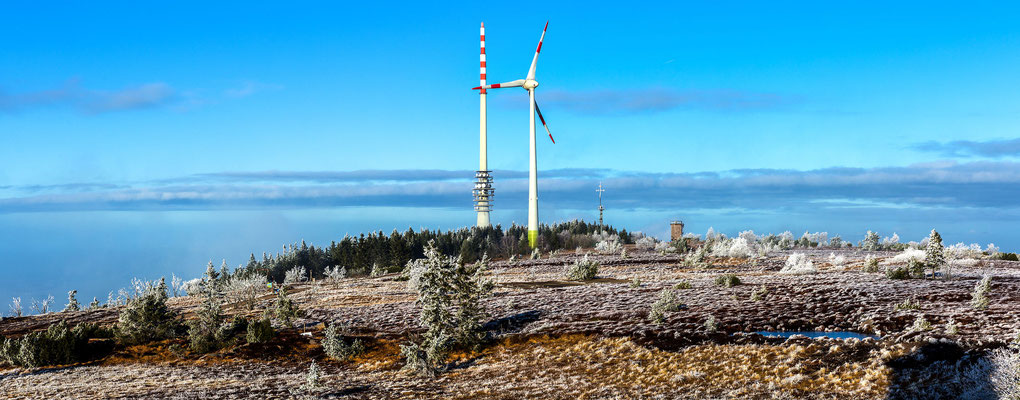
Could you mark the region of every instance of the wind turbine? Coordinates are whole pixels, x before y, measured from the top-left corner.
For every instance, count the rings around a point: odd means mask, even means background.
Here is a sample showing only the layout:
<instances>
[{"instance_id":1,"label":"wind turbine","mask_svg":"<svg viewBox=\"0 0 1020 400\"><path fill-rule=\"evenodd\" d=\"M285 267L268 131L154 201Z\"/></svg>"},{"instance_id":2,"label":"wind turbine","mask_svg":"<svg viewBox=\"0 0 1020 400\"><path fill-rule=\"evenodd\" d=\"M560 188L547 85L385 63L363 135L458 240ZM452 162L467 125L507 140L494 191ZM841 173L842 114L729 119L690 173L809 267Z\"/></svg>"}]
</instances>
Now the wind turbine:
<instances>
[{"instance_id":1,"label":"wind turbine","mask_svg":"<svg viewBox=\"0 0 1020 400\"><path fill-rule=\"evenodd\" d=\"M530 247L536 247L538 234L537 160L536 147L535 113L537 113L552 142L555 142L535 100L535 91L539 84L535 79L537 62L547 28L547 21L542 33L532 62L526 78L504 83L480 86L473 88L484 92L487 89L522 87L528 91L529 97L529 140L530 148L529 159L530 163L529 176L529 207L528 230L528 239Z\"/></svg>"}]
</instances>

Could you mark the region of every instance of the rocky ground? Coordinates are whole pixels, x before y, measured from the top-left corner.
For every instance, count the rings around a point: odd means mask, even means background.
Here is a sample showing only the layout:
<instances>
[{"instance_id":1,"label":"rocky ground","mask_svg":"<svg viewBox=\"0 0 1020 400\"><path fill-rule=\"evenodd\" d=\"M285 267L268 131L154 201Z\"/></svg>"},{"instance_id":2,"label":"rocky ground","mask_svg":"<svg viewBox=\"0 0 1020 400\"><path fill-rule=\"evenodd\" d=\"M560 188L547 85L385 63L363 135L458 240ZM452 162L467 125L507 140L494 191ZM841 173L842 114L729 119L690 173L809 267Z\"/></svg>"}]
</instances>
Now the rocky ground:
<instances>
[{"instance_id":1,"label":"rocky ground","mask_svg":"<svg viewBox=\"0 0 1020 400\"><path fill-rule=\"evenodd\" d=\"M494 295L484 303L493 320L486 326L493 339L478 352L456 354L450 370L436 379L419 378L400 371L399 344L419 329L414 294L396 275L347 279L339 283L314 282L295 285L292 296L307 315L298 328L265 345L244 345L200 357L172 349L182 341L115 349L109 356L86 364L36 370L0 370L0 398L669 398L956 398L964 395L989 396L981 377L967 372L984 350L1004 346L1020 333L1020 262L983 260L961 264L949 280L889 280L880 272L862 272L866 256L890 261L896 252L834 251L847 259L841 266L828 263L832 250L804 250L819 268L817 274L787 275L778 273L789 255L781 251L759 259L711 259L705 266L683 267L681 257L631 249L629 258L604 254L597 279L583 282L564 281L563 269L578 257L570 252L537 260L494 262L488 272L497 285ZM326 360L318 343L323 322L347 320L368 344L368 351L349 363ZM17 336L61 320L113 323L118 310L89 311L0 320L0 334ZM782 339L761 337L755 331L850 331L877 335L880 339ZM647 315L661 290L689 281L690 289L677 289L684 307L656 324ZM994 275L988 308L980 311L970 306L971 292L983 273ZM320 388L302 388L310 360L315 360L324 371ZM172 298L170 304L188 314L197 304L195 298ZM727 288L715 284L716 276L735 273L743 284ZM896 304L915 299L919 309L898 310ZM919 317L931 325L927 330L912 329ZM227 312L254 315L260 312L226 307ZM267 292L258 308L268 307L274 296ZM715 319L716 330L705 327L708 319ZM751 294L764 288L766 293L755 300ZM949 321L956 321L956 332L949 332Z\"/></svg>"}]
</instances>

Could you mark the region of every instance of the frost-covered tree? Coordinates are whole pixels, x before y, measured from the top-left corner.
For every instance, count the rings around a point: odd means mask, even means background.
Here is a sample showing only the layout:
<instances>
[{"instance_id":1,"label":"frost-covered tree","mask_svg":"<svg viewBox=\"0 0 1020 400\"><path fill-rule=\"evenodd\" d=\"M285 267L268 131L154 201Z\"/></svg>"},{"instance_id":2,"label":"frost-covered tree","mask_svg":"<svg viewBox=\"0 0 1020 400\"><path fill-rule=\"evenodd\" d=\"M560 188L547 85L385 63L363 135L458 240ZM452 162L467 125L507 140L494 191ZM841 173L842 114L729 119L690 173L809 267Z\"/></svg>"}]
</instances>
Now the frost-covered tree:
<instances>
[{"instance_id":1,"label":"frost-covered tree","mask_svg":"<svg viewBox=\"0 0 1020 400\"><path fill-rule=\"evenodd\" d=\"M278 293L277 298L271 313L273 317L283 325L289 327L293 327L293 320L297 318L301 315L301 311L286 294L286 288L282 287Z\"/></svg>"},{"instance_id":2,"label":"frost-covered tree","mask_svg":"<svg viewBox=\"0 0 1020 400\"><path fill-rule=\"evenodd\" d=\"M346 361L360 354L364 351L364 345L360 339L349 339L345 338L346 330L344 326L336 323L330 323L324 333L322 344L324 352L330 357L341 362Z\"/></svg>"},{"instance_id":3,"label":"frost-covered tree","mask_svg":"<svg viewBox=\"0 0 1020 400\"><path fill-rule=\"evenodd\" d=\"M880 246L880 238L877 232L875 232L868 230L864 239L861 245L862 249L868 251L872 251L879 250Z\"/></svg>"},{"instance_id":4,"label":"frost-covered tree","mask_svg":"<svg viewBox=\"0 0 1020 400\"><path fill-rule=\"evenodd\" d=\"M990 302L988 295L990 291L992 277L990 275L986 275L976 284L972 295L971 306L977 309L982 310L987 308Z\"/></svg>"},{"instance_id":5,"label":"frost-covered tree","mask_svg":"<svg viewBox=\"0 0 1020 400\"><path fill-rule=\"evenodd\" d=\"M72 290L68 292L68 302L63 311L80 311L80 304L76 298L77 290Z\"/></svg>"},{"instance_id":6,"label":"frost-covered tree","mask_svg":"<svg viewBox=\"0 0 1020 400\"><path fill-rule=\"evenodd\" d=\"M483 262L471 265L459 265L454 259L439 254L432 240L425 248L425 258L422 263L424 267L416 285L418 296L417 302L421 308L419 323L427 329L419 342L414 342L401 346L401 351L407 362L404 368L416 373L428 376L433 376L444 368L449 348L454 345L474 346L483 338L480 329L485 313L479 301L490 293L494 285L483 277L488 257L483 257Z\"/></svg>"},{"instance_id":7,"label":"frost-covered tree","mask_svg":"<svg viewBox=\"0 0 1020 400\"><path fill-rule=\"evenodd\" d=\"M307 281L307 269L303 266L298 266L286 271L284 280L284 284L290 284Z\"/></svg>"},{"instance_id":8,"label":"frost-covered tree","mask_svg":"<svg viewBox=\"0 0 1020 400\"><path fill-rule=\"evenodd\" d=\"M838 235L834 235L829 241L829 246L835 248L839 248L843 247L843 242L842 238Z\"/></svg>"},{"instance_id":9,"label":"frost-covered tree","mask_svg":"<svg viewBox=\"0 0 1020 400\"><path fill-rule=\"evenodd\" d=\"M100 302L97 297L94 297L92 301L88 306L87 310L95 310L99 308L100 308Z\"/></svg>"},{"instance_id":10,"label":"frost-covered tree","mask_svg":"<svg viewBox=\"0 0 1020 400\"><path fill-rule=\"evenodd\" d=\"M593 279L596 277L600 265L597 261L590 259L588 254L585 254L581 259L577 259L574 263L568 265L565 272L567 279L579 281Z\"/></svg>"},{"instance_id":11,"label":"frost-covered tree","mask_svg":"<svg viewBox=\"0 0 1020 400\"><path fill-rule=\"evenodd\" d=\"M211 281L215 281L218 280L219 276L215 269L212 261L210 260L207 265L207 268L205 274L205 278Z\"/></svg>"},{"instance_id":12,"label":"frost-covered tree","mask_svg":"<svg viewBox=\"0 0 1020 400\"><path fill-rule=\"evenodd\" d=\"M19 317L23 316L23 312L22 301L21 297L13 297L10 305L11 315L15 317Z\"/></svg>"},{"instance_id":13,"label":"frost-covered tree","mask_svg":"<svg viewBox=\"0 0 1020 400\"><path fill-rule=\"evenodd\" d=\"M332 267L328 267L325 271L325 275L327 280L332 283L338 283L347 277L347 267L337 266Z\"/></svg>"},{"instance_id":14,"label":"frost-covered tree","mask_svg":"<svg viewBox=\"0 0 1020 400\"><path fill-rule=\"evenodd\" d=\"M935 273L946 264L945 251L940 234L933 228L929 236L925 254L925 263L927 267L932 269L933 277Z\"/></svg>"},{"instance_id":15,"label":"frost-covered tree","mask_svg":"<svg viewBox=\"0 0 1020 400\"><path fill-rule=\"evenodd\" d=\"M218 337L219 329L224 319L221 310L220 303L214 290L212 290L212 284L208 284L203 295L203 302L196 313L196 318L188 322L189 328L188 333L191 349L198 353L206 353L214 350L219 347L220 338Z\"/></svg>"},{"instance_id":16,"label":"frost-covered tree","mask_svg":"<svg viewBox=\"0 0 1020 400\"><path fill-rule=\"evenodd\" d=\"M166 302L168 298L165 282L162 278L158 285L152 286L139 296L128 299L126 307L122 310L118 318L115 332L117 337L123 344L130 345L140 344L155 340L160 340L174 336L175 328L179 325L178 314L167 306Z\"/></svg>"}]
</instances>

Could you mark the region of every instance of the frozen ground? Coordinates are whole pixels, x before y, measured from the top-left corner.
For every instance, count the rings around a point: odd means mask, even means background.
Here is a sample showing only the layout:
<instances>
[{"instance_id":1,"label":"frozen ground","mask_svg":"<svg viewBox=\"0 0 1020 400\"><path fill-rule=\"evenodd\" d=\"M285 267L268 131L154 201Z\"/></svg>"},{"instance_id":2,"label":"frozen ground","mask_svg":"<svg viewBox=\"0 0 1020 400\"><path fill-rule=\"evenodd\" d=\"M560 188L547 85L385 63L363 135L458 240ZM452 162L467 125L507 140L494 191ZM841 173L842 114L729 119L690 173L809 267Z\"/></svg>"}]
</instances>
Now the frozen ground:
<instances>
[{"instance_id":1,"label":"frozen ground","mask_svg":"<svg viewBox=\"0 0 1020 400\"><path fill-rule=\"evenodd\" d=\"M867 255L892 260L893 252L838 251L847 259L841 266L829 265L830 250L804 251L820 270L815 275L778 274L789 254L780 252L758 260L712 258L704 268L681 267L681 257L629 249L631 257L601 256L599 279L582 283L563 281L563 268L578 256L568 253L547 259L493 263L489 273L498 284L494 296L487 300L494 340L478 353L458 354L452 370L431 381L401 373L398 344L418 329L414 295L396 275L348 279L339 284L318 282L295 285L292 296L306 313L311 339L290 332L267 347L243 346L200 357L168 351L169 343L117 350L109 357L84 365L29 371L11 369L0 372L1 398L298 398L302 397L367 398L909 398L923 395L962 396L967 389L984 396L981 379L965 374L982 350L1004 345L1020 333L1020 262L982 260L957 267L952 280L889 280L882 274L861 271ZM345 365L326 360L317 344L322 322L347 320L369 344L368 353ZM0 334L19 335L59 320L114 322L116 310L92 311L0 320ZM845 331L879 335L881 340L788 339L763 338L752 331ZM692 288L677 290L685 307L655 325L647 314L661 291L686 280ZM994 275L989 308L980 311L970 306L971 293L981 274ZM301 389L308 363L314 358L325 370L322 389ZM735 273L744 284L728 288L715 285L716 276ZM170 303L188 313L196 304L192 298L175 298ZM896 305L912 298L921 306L915 310L897 310ZM927 331L910 329L919 316L932 325ZM950 319L958 324L956 334L946 332ZM710 317L717 323L715 332L704 327ZM763 287L768 291L756 301L751 295ZM261 307L268 305L273 296L265 295Z\"/></svg>"}]
</instances>

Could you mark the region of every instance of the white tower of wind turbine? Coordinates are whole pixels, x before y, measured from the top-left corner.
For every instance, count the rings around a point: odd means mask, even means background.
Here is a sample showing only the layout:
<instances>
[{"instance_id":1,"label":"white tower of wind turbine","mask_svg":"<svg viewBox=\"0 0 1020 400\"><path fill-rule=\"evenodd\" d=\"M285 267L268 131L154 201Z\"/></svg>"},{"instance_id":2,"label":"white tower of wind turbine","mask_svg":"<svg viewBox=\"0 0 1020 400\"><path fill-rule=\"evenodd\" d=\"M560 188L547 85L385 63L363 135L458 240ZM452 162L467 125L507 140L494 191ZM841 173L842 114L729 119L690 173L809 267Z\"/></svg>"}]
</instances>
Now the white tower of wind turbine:
<instances>
[{"instance_id":1,"label":"white tower of wind turbine","mask_svg":"<svg viewBox=\"0 0 1020 400\"><path fill-rule=\"evenodd\" d=\"M535 91L539 84L535 79L537 62L547 28L547 21L542 33L526 78L500 84L484 85L475 88L483 91L487 89L494 88L522 87L528 91L530 100L529 125L529 145L530 150L529 157L530 164L529 173L529 207L528 230L528 239L530 247L536 247L538 234L538 206L537 183L537 158L536 149L535 114L537 113L551 140L555 142L535 100Z\"/></svg>"},{"instance_id":2,"label":"white tower of wind turbine","mask_svg":"<svg viewBox=\"0 0 1020 400\"><path fill-rule=\"evenodd\" d=\"M477 216L477 226L481 228L490 226L490 215L493 193L491 172L487 168L487 132L486 109L486 91L483 87L480 91L480 146L479 169L476 173L473 194ZM482 23L480 30L480 82L482 86L486 86L486 64L484 23Z\"/></svg>"}]
</instances>

